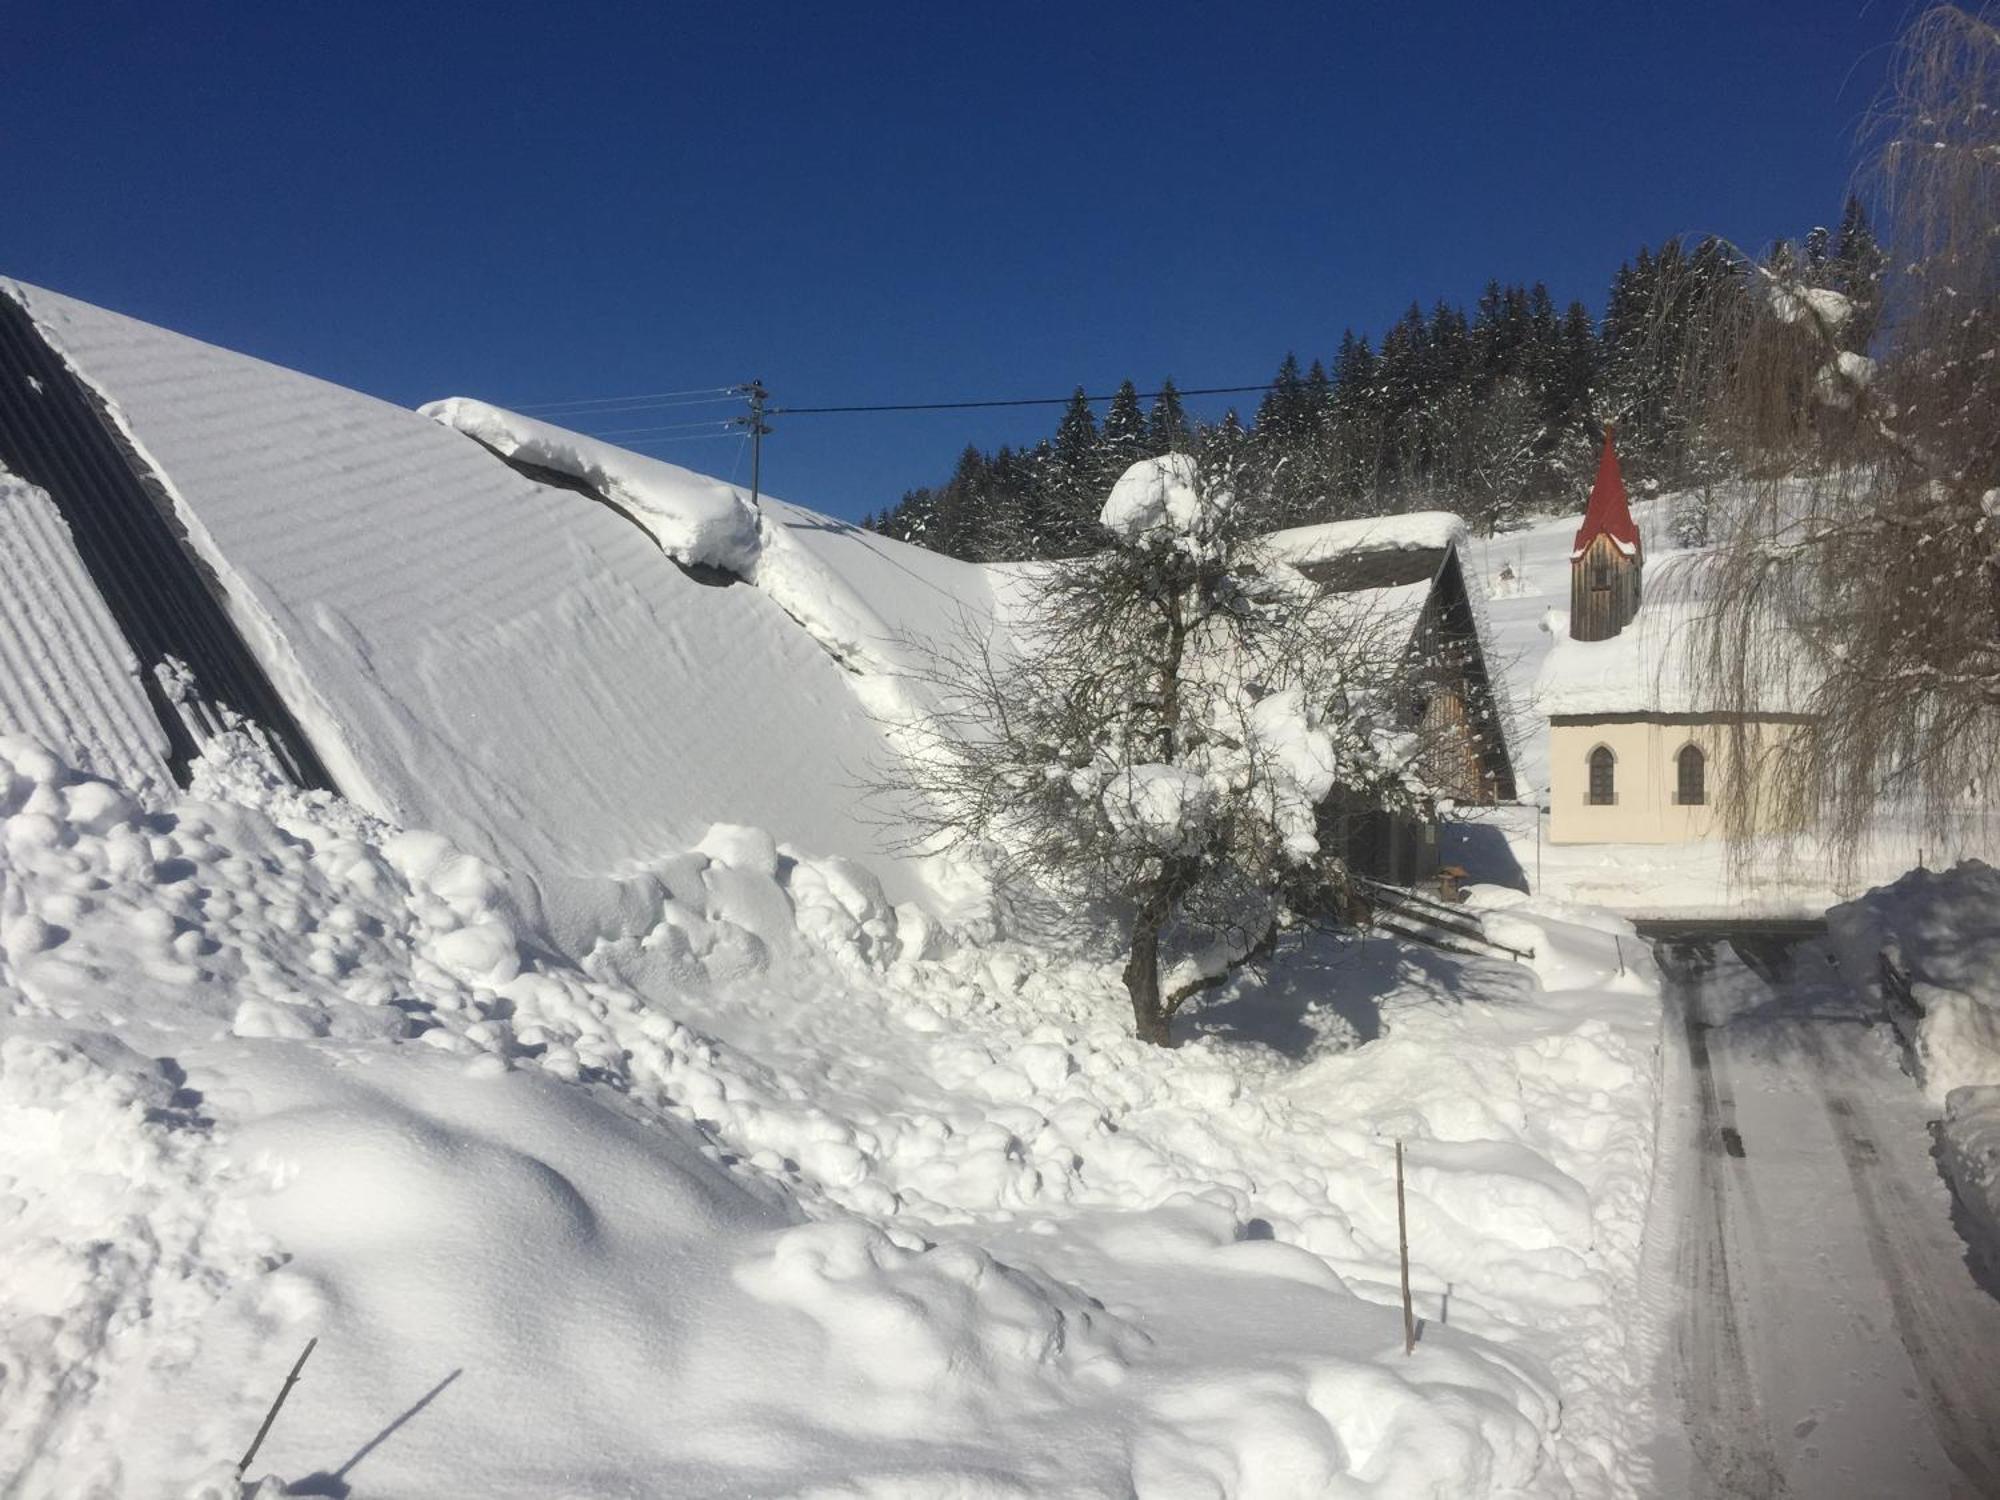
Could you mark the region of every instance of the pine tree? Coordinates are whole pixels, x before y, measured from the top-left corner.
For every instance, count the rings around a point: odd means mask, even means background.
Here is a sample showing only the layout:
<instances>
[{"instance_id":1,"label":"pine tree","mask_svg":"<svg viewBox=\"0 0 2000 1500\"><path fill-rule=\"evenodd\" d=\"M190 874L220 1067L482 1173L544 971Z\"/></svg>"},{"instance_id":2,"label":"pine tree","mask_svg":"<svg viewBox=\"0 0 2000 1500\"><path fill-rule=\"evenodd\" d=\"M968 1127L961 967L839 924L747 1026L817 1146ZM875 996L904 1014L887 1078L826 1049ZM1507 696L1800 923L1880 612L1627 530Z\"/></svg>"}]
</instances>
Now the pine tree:
<instances>
[{"instance_id":1,"label":"pine tree","mask_svg":"<svg viewBox=\"0 0 2000 1500\"><path fill-rule=\"evenodd\" d=\"M1155 454L1187 450L1191 429L1173 380L1169 377L1164 381L1151 409L1147 422L1148 443Z\"/></svg>"},{"instance_id":2,"label":"pine tree","mask_svg":"<svg viewBox=\"0 0 2000 1500\"><path fill-rule=\"evenodd\" d=\"M1043 488L1047 503L1047 555L1072 556L1088 548L1095 533L1097 516L1102 504L1106 465L1099 427L1083 387L1078 385L1066 407L1048 452L1049 463Z\"/></svg>"},{"instance_id":3,"label":"pine tree","mask_svg":"<svg viewBox=\"0 0 2000 1500\"><path fill-rule=\"evenodd\" d=\"M1110 403L1103 426L1102 439L1110 465L1122 469L1148 454L1148 432L1135 384L1128 378L1119 386Z\"/></svg>"},{"instance_id":4,"label":"pine tree","mask_svg":"<svg viewBox=\"0 0 2000 1500\"><path fill-rule=\"evenodd\" d=\"M1823 225L1813 227L1802 240L1800 270L1807 286L1823 287L1829 284L1831 235L1827 228Z\"/></svg>"},{"instance_id":5,"label":"pine tree","mask_svg":"<svg viewBox=\"0 0 2000 1500\"><path fill-rule=\"evenodd\" d=\"M1888 255L1877 243L1864 208L1857 196L1849 195L1831 258L1828 285L1851 299L1855 311L1842 331L1842 347L1855 352L1865 351L1871 343L1880 319L1882 279L1888 263Z\"/></svg>"}]
</instances>

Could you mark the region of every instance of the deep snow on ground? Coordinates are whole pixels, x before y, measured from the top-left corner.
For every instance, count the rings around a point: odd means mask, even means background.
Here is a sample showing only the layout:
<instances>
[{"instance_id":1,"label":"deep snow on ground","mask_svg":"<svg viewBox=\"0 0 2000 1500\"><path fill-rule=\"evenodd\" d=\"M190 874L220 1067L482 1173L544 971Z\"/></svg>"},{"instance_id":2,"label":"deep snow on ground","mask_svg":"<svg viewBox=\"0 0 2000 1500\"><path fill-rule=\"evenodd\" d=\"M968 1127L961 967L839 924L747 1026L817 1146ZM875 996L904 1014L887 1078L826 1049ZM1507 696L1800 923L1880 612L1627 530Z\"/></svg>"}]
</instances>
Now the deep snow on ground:
<instances>
[{"instance_id":1,"label":"deep snow on ground","mask_svg":"<svg viewBox=\"0 0 2000 1500\"><path fill-rule=\"evenodd\" d=\"M1828 913L1829 930L1845 982L1877 1005L1901 1030L1918 1081L1934 1106L1941 1106L1940 1159L1965 1209L1967 1228L1996 1272L2000 1274L2000 871L1979 861L1967 861L1945 870L1917 869ZM1880 960L1885 957L1908 981L1914 1014L1885 986Z\"/></svg>"},{"instance_id":2,"label":"deep snow on ground","mask_svg":"<svg viewBox=\"0 0 2000 1500\"><path fill-rule=\"evenodd\" d=\"M0 755L0 1490L39 1496L216 1494L306 1337L321 1344L253 1469L323 1496L1628 1494L1650 1416L1632 1304L1652 1147L1659 1000L1651 967L1616 918L1479 891L1495 936L1537 955L1531 966L1465 961L1376 938L1304 941L1189 1016L1177 1051L1134 1042L1114 955L1079 914L998 907L977 872L897 851L898 806L865 789L922 703L909 642L982 627L1021 573L979 570L765 499L750 551L731 498L671 465L624 472L605 503L522 474L459 431L344 390L31 289L15 289L128 433L257 653L349 798L283 792L242 745L224 745L182 796L151 770L129 662L92 646L93 600L48 506L15 486L0 519L34 544L6 564L80 624L10 671L0 732L34 730ZM1393 1140L1407 1143L1418 1351L1406 1358L1396 1281ZM737 582L684 570L719 517ZM588 462L542 433L539 466Z\"/></svg>"},{"instance_id":3,"label":"deep snow on ground","mask_svg":"<svg viewBox=\"0 0 2000 1500\"><path fill-rule=\"evenodd\" d=\"M661 926L583 970L527 943L502 912L500 874L433 835L402 832L331 798L278 791L246 755L206 763L190 796L139 800L13 738L0 782L0 1263L9 1267L0 1314L0 1467L26 1495L172 1494L228 1468L305 1337L321 1346L258 1462L307 1493L400 1494L1213 1494L1616 1493L1640 1423L1629 1302L1650 1159L1656 1006L1652 975L1602 917L1520 904L1493 920L1539 950L1535 974L1367 941L1310 946L1196 1016L1188 1046L1162 1053L1128 1038L1111 969L1010 945L956 946L893 910L863 871L721 827L673 868ZM1406 1360L1395 1298L1391 1138L1409 1142L1413 1276L1424 1336ZM646 994L609 976L630 964L650 976Z\"/></svg>"}]
</instances>

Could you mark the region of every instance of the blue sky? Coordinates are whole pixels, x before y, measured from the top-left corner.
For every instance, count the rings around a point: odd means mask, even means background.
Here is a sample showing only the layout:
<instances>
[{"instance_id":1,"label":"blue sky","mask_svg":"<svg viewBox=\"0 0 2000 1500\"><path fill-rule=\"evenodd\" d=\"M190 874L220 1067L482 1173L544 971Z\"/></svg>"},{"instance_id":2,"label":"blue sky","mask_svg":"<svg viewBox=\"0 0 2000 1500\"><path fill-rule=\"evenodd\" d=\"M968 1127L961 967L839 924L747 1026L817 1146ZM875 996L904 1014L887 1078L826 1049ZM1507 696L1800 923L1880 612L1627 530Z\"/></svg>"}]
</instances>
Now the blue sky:
<instances>
[{"instance_id":1,"label":"blue sky","mask_svg":"<svg viewBox=\"0 0 2000 1500\"><path fill-rule=\"evenodd\" d=\"M1599 311L1611 273L1641 243L1689 231L1756 243L1836 218L1854 166L1855 136L1908 5L1852 0L1672 4L1332 0L1312 5L448 5L136 4L9 0L0 55L0 134L10 209L0 220L0 271L407 404L458 393L514 405L719 386L756 376L794 405L1055 394L1171 375L1185 387L1262 381L1286 350L1330 355L1344 326L1377 331L1413 299L1471 301L1487 279L1536 280ZM855 517L947 472L960 446L1028 440L1053 428L1054 411L779 419L764 458L767 489ZM739 444L734 438L649 446L659 456L728 475ZM688 420L721 409L696 407L598 422L599 428Z\"/></svg>"}]
</instances>

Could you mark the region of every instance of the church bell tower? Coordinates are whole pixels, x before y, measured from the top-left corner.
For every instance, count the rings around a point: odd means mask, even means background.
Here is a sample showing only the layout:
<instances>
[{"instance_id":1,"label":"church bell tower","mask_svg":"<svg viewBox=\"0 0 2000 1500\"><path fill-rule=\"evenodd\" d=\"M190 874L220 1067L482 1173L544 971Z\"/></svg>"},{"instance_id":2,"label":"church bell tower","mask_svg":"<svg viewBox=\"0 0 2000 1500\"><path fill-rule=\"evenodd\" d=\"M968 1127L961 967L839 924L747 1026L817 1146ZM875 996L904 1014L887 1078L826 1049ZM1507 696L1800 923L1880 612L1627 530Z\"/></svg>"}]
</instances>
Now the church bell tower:
<instances>
[{"instance_id":1,"label":"church bell tower","mask_svg":"<svg viewBox=\"0 0 2000 1500\"><path fill-rule=\"evenodd\" d=\"M1634 618L1640 604L1643 551L1641 536L1631 514L1614 447L1612 429L1606 425L1602 454L1582 523L1576 535L1571 552L1572 584L1569 632L1572 638L1583 642L1614 638Z\"/></svg>"}]
</instances>

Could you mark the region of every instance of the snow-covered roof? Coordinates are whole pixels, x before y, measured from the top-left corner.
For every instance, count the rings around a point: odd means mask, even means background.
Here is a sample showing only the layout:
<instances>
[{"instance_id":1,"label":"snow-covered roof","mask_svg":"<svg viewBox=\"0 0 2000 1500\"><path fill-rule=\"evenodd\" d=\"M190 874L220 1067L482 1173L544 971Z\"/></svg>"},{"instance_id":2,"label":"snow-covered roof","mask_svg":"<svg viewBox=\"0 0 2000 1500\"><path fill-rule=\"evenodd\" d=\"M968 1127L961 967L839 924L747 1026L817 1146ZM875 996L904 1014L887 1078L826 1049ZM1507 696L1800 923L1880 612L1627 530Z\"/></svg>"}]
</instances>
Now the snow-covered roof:
<instances>
[{"instance_id":1,"label":"snow-covered roof","mask_svg":"<svg viewBox=\"0 0 2000 1500\"><path fill-rule=\"evenodd\" d=\"M1414 637L1433 588L1431 579L1419 582L1382 588L1349 590L1326 595L1319 604L1327 619L1349 639L1366 641L1369 652L1383 651L1401 653Z\"/></svg>"},{"instance_id":2,"label":"snow-covered roof","mask_svg":"<svg viewBox=\"0 0 2000 1500\"><path fill-rule=\"evenodd\" d=\"M21 732L71 758L76 766L131 787L171 787L164 733L145 696L136 659L90 577L59 510L44 491L0 468L0 642L0 733Z\"/></svg>"},{"instance_id":3,"label":"snow-covered roof","mask_svg":"<svg viewBox=\"0 0 2000 1500\"><path fill-rule=\"evenodd\" d=\"M886 854L858 783L895 753L882 727L897 635L942 630L962 611L992 608L985 572L775 501L763 510L752 582L708 588L665 560L654 541L612 510L526 477L463 435L406 409L38 289L11 285L49 339L96 390L164 484L191 546L215 575L235 624L348 797L403 823L433 828L526 878L516 896L584 943L606 909L601 884L640 878L722 821L758 827L804 850L870 861L900 901L924 891L910 863Z\"/></svg>"},{"instance_id":4,"label":"snow-covered roof","mask_svg":"<svg viewBox=\"0 0 2000 1500\"><path fill-rule=\"evenodd\" d=\"M1309 525L1275 532L1265 537L1265 546L1273 557L1298 567L1360 555L1388 552L1442 550L1463 539L1466 525L1458 514L1446 511L1426 511Z\"/></svg>"}]
</instances>

